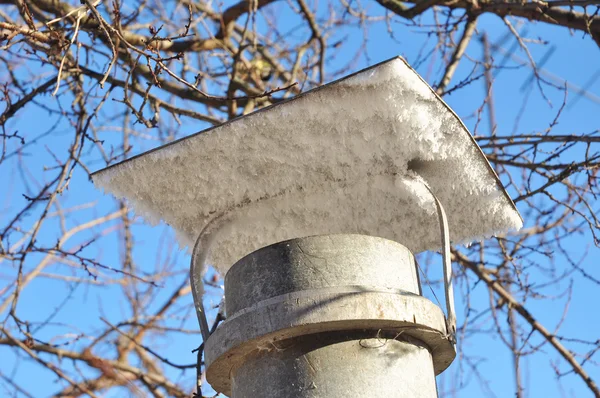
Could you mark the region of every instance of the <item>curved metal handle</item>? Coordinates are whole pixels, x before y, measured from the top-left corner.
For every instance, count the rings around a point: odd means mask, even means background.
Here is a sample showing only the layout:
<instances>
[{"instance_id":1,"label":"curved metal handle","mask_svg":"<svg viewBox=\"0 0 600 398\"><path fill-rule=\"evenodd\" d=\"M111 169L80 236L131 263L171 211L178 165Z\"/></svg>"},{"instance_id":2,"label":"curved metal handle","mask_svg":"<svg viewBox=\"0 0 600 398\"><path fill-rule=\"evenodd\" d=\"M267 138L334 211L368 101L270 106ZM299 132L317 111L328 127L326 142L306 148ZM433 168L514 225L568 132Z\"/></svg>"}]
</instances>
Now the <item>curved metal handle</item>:
<instances>
[{"instance_id":1,"label":"curved metal handle","mask_svg":"<svg viewBox=\"0 0 600 398\"><path fill-rule=\"evenodd\" d=\"M452 343L456 344L456 319L454 303L454 297L452 279L451 257L450 248L449 231L447 217L443 206L430 187L422 178L421 180L424 185L431 194L435 202L441 232L443 267L445 294L447 316L446 323L448 338Z\"/></svg>"},{"instance_id":2,"label":"curved metal handle","mask_svg":"<svg viewBox=\"0 0 600 398\"><path fill-rule=\"evenodd\" d=\"M194 245L191 257L190 270L190 281L192 294L198 320L204 343L210 335L210 331L207 320L206 313L202 302L203 290L202 275L197 275L196 269L199 263L203 268L207 259L210 247L215 238L215 234L210 233L216 231L222 231L226 225L232 221L232 217L225 213L212 219L203 229L199 234Z\"/></svg>"},{"instance_id":3,"label":"curved metal handle","mask_svg":"<svg viewBox=\"0 0 600 398\"><path fill-rule=\"evenodd\" d=\"M204 307L202 301L202 289L198 289L203 284L201 274L198 279L196 276L196 260L201 241L204 236L201 232L196 241L192 252L190 264L190 282L192 295L201 332L204 343L208 339L210 332ZM206 252L202 252L201 264L203 264L206 256Z\"/></svg>"}]
</instances>

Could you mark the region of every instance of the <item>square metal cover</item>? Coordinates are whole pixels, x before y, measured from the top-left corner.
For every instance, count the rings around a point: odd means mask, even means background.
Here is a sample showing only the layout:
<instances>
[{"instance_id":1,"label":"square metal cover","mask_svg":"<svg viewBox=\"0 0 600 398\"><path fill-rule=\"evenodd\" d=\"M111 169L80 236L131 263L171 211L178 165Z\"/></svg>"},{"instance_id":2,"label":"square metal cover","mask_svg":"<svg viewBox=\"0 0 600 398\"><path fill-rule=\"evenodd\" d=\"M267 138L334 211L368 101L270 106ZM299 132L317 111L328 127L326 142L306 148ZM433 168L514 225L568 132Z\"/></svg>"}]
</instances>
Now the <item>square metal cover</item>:
<instances>
[{"instance_id":1,"label":"square metal cover","mask_svg":"<svg viewBox=\"0 0 600 398\"><path fill-rule=\"evenodd\" d=\"M452 242L462 243L485 238L496 233L522 228L522 219L482 151L456 114L402 58L397 57L282 102L160 147L99 171L93 175L94 184L118 198L126 198L137 214L154 223L162 220L174 228L181 246L191 246L201 232L206 236L202 243L211 247L208 262L223 273L240 258L261 247L284 240L319 234L354 233L383 237L402 243L414 252L440 248L440 236L434 200L421 181L425 180L447 210Z\"/></svg>"}]
</instances>

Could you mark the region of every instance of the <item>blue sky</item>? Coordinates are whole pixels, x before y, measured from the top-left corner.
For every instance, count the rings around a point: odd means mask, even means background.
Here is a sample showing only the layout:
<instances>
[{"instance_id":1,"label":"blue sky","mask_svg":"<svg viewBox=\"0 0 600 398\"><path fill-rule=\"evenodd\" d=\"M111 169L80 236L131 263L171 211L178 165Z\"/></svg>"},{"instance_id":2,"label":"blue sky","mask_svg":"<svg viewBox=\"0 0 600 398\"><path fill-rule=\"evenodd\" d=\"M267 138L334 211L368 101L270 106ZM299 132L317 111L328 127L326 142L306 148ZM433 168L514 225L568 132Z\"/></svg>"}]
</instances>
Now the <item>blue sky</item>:
<instances>
[{"instance_id":1,"label":"blue sky","mask_svg":"<svg viewBox=\"0 0 600 398\"><path fill-rule=\"evenodd\" d=\"M42 321L59 305L66 300L65 308L52 320L56 323L39 330L39 339L50 338L64 331L63 322L78 326L70 332L92 334L105 328L98 318L102 316L115 324L130 315L117 286L94 288L81 284L71 293L63 282L41 277L24 290L18 312L25 319ZM471 356L485 358L475 366L489 383L489 390L482 389L467 361L459 355L452 366L438 379L440 390L446 390L461 373L465 386L455 395L459 397L494 396L505 397L514 396L511 366L511 355L502 342L488 334L473 333L466 342L459 342L460 349ZM600 67L600 52L594 42L581 34L543 24L529 26L528 37L540 37L556 46L556 50L543 68L574 85L583 86ZM174 286L187 277L188 255L169 244L174 238L167 226L149 227L137 218L133 231L135 242L134 256L143 273L150 275L167 263L178 273L168 281ZM523 375L527 397L586 397L591 395L577 375L568 375L558 381L549 361L560 363L558 354L547 344L539 354L524 359ZM424 39L417 28L395 23L394 28L397 41L391 40L384 24L370 26L369 60L362 57L354 67L354 71L397 55L402 55L411 63L416 61ZM61 151L71 138L71 127L63 123L53 126L55 119L37 108L20 112L11 127L17 128L29 139L51 128L53 132L43 140L48 150L38 150L27 155L26 164L32 170L53 163L51 150ZM582 278L576 278L567 316L559 334L591 340L597 339L600 321L589 305L598 299L598 286ZM499 135L512 134L515 117L521 112L524 92L520 91L521 84L530 76L530 70L525 67L500 72L496 78L494 89ZM115 208L115 202L94 188L84 173L77 172L62 200L63 206L92 205L76 212L68 221L67 228L85 222L94 216ZM0 372L10 376L14 364L24 362L14 377L16 381L25 381L33 396L44 397L58 389L53 375L27 360L15 357L12 351L0 348ZM517 128L519 132L532 133L544 130L553 119L562 101L562 93L549 89L547 93L554 106L550 107L534 88ZM572 107L567 106L554 130L555 134L587 133L599 128L600 107L598 103L582 98ZM483 81L480 80L444 98L473 132L476 122L472 112L485 96ZM192 363L195 359L190 351L198 344L199 336L179 334L160 337L148 343L175 363ZM4 223L23 201L21 194L28 191L21 177L15 156L12 171L1 176L7 188L0 197L0 223ZM560 297L554 300L530 300L526 307L551 330L560 321L567 297ZM587 235L567 239L565 246L572 252L590 251L582 266L600 279L600 272L595 268L599 252L597 248L590 247L591 237ZM106 234L91 250L105 264L118 264L117 232ZM492 42L504 36L507 30L499 17L485 16L479 20L479 28L486 31ZM347 32L350 44L332 61L330 71L343 64L352 56L352 46L359 46L363 33L355 29ZM440 77L439 61L432 66L427 61L419 65L418 70L431 85ZM173 322L181 322L189 329L197 329L194 313L183 307ZM177 132L178 137L194 133L206 127L200 122L185 120ZM489 299L487 291L480 283L473 291L471 298L485 308ZM148 304L149 308L159 307L171 290L164 288ZM158 144L138 139L134 145L133 154L140 153ZM466 53L473 58L481 58L481 45L474 39ZM453 81L459 81L470 72L471 63L462 63ZM550 46L531 44L533 57L540 59ZM587 368L593 378L600 381L600 369L592 365ZM600 80L585 88L600 96ZM459 322L464 305L461 295L457 294ZM85 275L56 265L57 272ZM46 227L41 238L52 239L54 232ZM176 380L182 377L181 372L169 369L168 374ZM124 390L115 390L109 397L129 396ZM186 384L193 384L193 374L189 372L183 376ZM561 292L571 281L567 280L556 288L555 294ZM487 133L487 121L479 126L480 132ZM525 59L524 52L517 50L514 54ZM109 103L108 108L121 107L119 103ZM54 102L53 98L46 96L40 100ZM572 101L576 94L569 91L569 97ZM156 247L165 248L158 256ZM64 360L65 368L73 366ZM582 154L573 152L574 159ZM144 131L138 124L136 131ZM439 290L436 296L444 297Z\"/></svg>"}]
</instances>

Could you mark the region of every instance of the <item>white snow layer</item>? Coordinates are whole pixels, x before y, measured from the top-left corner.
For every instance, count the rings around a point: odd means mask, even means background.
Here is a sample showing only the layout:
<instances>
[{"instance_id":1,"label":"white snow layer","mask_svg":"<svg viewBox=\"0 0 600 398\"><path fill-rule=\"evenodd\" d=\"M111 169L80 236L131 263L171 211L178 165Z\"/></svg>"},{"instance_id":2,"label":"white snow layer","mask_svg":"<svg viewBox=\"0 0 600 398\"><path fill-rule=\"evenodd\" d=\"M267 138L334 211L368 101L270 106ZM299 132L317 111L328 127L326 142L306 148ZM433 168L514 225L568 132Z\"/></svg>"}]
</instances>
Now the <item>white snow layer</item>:
<instances>
[{"instance_id":1,"label":"white snow layer","mask_svg":"<svg viewBox=\"0 0 600 398\"><path fill-rule=\"evenodd\" d=\"M496 233L522 228L522 220L481 151L461 121L403 59L395 58L383 63L280 104L175 142L96 173L94 183L118 198L126 198L137 213L154 223L163 220L176 230L180 244L191 248L201 232L206 235L202 241L211 244L208 262L223 274L239 259L257 249L283 240L319 234L352 233L383 237L402 243L414 252L437 249L441 246L437 216L431 195L419 180L417 173L429 184L446 209L453 243L480 240Z\"/></svg>"}]
</instances>

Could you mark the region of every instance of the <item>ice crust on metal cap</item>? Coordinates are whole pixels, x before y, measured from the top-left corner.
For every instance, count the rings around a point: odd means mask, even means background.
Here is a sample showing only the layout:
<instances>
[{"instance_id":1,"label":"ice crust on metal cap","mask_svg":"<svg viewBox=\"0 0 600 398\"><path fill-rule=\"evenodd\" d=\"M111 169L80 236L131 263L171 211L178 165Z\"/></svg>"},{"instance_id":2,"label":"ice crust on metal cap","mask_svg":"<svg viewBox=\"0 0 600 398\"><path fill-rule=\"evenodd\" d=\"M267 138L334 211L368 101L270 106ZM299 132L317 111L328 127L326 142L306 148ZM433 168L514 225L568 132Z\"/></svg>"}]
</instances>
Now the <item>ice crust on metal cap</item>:
<instances>
[{"instance_id":1,"label":"ice crust on metal cap","mask_svg":"<svg viewBox=\"0 0 600 398\"><path fill-rule=\"evenodd\" d=\"M440 233L433 199L420 179L428 183L447 211L452 242L465 243L522 227L522 219L478 146L461 121L416 72L401 58L396 58L270 107L174 142L95 173L93 179L96 185L118 198L126 198L135 212L154 224L162 220L175 229L181 246L191 247L202 230L210 244L208 263L224 274L237 260L257 249L283 240L319 234L353 233L384 237L401 243L416 253L440 248Z\"/></svg>"}]
</instances>

